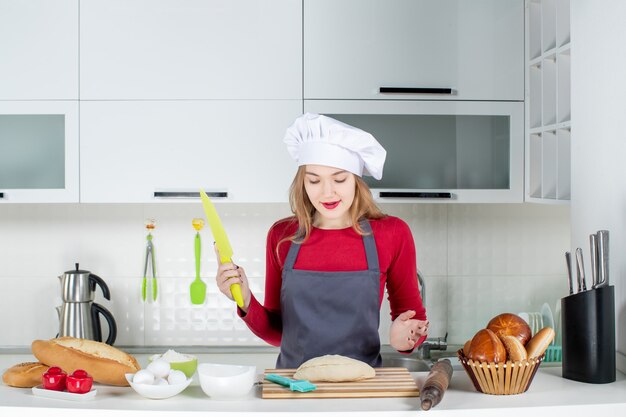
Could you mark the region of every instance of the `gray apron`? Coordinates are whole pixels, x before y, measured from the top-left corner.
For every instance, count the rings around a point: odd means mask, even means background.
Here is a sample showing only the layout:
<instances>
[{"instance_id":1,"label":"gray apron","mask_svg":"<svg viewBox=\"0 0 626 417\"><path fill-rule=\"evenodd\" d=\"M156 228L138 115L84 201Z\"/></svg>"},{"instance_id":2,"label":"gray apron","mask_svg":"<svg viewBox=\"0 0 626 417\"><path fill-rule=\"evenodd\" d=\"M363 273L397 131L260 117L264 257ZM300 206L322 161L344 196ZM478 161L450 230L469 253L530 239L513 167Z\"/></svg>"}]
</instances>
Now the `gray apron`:
<instances>
[{"instance_id":1,"label":"gray apron","mask_svg":"<svg viewBox=\"0 0 626 417\"><path fill-rule=\"evenodd\" d=\"M379 328L380 272L377 250L369 222L365 220L360 223L366 234L363 239L369 269L360 271L332 272L301 270L292 269L301 245L292 242L283 268L281 294L282 336L280 353L276 363L276 368L297 368L305 361L315 357L331 354L337 354L360 360L376 367L381 366Z\"/></svg>"}]
</instances>

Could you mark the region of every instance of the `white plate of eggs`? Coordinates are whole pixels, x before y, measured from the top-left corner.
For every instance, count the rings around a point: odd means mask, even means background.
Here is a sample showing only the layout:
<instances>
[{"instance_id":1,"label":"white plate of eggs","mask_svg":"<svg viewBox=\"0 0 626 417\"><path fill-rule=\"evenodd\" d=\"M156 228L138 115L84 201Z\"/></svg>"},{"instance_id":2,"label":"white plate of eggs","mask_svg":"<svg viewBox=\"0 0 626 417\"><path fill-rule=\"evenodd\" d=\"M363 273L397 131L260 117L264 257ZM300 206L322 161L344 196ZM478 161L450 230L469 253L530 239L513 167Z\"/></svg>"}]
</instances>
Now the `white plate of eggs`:
<instances>
[{"instance_id":1,"label":"white plate of eggs","mask_svg":"<svg viewBox=\"0 0 626 417\"><path fill-rule=\"evenodd\" d=\"M153 361L145 368L133 374L125 374L126 378L130 385L137 393L146 398L153 399L164 399L172 397L180 393L191 384L193 378L188 378L182 371L171 369L169 362L158 359Z\"/></svg>"}]
</instances>

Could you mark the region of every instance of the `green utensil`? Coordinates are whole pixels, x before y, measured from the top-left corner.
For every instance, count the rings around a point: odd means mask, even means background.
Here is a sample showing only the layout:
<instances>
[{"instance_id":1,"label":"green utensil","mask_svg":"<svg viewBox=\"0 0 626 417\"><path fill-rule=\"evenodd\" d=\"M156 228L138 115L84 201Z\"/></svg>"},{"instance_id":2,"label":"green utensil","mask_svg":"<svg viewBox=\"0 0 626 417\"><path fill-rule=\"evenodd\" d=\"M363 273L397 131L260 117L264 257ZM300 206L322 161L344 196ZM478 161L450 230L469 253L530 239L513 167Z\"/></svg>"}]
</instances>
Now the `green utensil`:
<instances>
[{"instance_id":1,"label":"green utensil","mask_svg":"<svg viewBox=\"0 0 626 417\"><path fill-rule=\"evenodd\" d=\"M266 374L265 379L283 386L288 387L291 391L306 392L312 391L316 389L316 385L313 384L306 380L296 380L285 377L275 374Z\"/></svg>"},{"instance_id":2,"label":"green utensil","mask_svg":"<svg viewBox=\"0 0 626 417\"><path fill-rule=\"evenodd\" d=\"M148 234L146 237L147 242L144 269L141 292L142 294L142 300L146 302L148 281L147 277L148 273L148 264L151 263L152 281L151 280L152 287L152 293L153 301L156 301L157 297L157 290L156 271L154 251L154 247L152 241L153 236L152 236L151 232L155 227L155 221L152 219L146 221L146 229L148 230Z\"/></svg>"},{"instance_id":3,"label":"green utensil","mask_svg":"<svg viewBox=\"0 0 626 417\"><path fill-rule=\"evenodd\" d=\"M201 219L193 219L192 224L196 232L194 244L195 248L195 265L196 275L195 279L190 286L190 296L192 304L203 304L206 296L206 284L201 280L200 275L201 244L200 231L204 225L204 221Z\"/></svg>"}]
</instances>

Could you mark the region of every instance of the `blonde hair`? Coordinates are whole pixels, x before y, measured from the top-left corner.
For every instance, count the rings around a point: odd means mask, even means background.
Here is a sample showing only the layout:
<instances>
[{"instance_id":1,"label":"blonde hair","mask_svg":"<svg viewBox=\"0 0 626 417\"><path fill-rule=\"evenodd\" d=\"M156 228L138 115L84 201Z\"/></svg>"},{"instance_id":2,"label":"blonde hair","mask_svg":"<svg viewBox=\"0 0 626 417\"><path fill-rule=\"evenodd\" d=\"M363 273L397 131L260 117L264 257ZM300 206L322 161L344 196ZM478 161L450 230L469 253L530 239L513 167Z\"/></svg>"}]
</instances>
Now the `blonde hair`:
<instances>
[{"instance_id":1,"label":"blonde hair","mask_svg":"<svg viewBox=\"0 0 626 417\"><path fill-rule=\"evenodd\" d=\"M278 242L276 250L277 258L278 256L278 249L282 243L288 240L297 243L302 243L306 241L310 235L314 215L316 210L308 197L305 188L306 166L304 165L299 167L290 187L289 194L289 198L291 210L294 216L291 221L297 222L298 227L295 233L291 236L285 237ZM379 219L387 216L379 209L374 200L372 194L368 186L362 178L353 174L355 178L355 197L349 210L352 226L357 234L364 235L367 233L360 227L359 221L363 219Z\"/></svg>"}]
</instances>

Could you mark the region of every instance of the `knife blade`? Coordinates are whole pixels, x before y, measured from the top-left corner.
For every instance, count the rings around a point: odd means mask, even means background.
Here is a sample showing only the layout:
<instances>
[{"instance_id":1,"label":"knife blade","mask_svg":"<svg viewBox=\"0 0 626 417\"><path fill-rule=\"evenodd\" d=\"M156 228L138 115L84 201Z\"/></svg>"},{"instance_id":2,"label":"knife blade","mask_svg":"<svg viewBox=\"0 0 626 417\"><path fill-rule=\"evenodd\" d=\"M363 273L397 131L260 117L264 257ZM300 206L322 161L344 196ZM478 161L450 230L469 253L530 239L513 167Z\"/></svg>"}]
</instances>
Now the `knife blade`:
<instances>
[{"instance_id":1,"label":"knife blade","mask_svg":"<svg viewBox=\"0 0 626 417\"><path fill-rule=\"evenodd\" d=\"M592 278L592 288L596 288L598 277L598 251L597 234L590 234L589 238L590 240L590 266Z\"/></svg>"},{"instance_id":2,"label":"knife blade","mask_svg":"<svg viewBox=\"0 0 626 417\"><path fill-rule=\"evenodd\" d=\"M573 288L573 283L571 265L571 254L569 251L565 252L566 263L568 276L568 281L569 293L570 295L574 293Z\"/></svg>"},{"instance_id":3,"label":"knife blade","mask_svg":"<svg viewBox=\"0 0 626 417\"><path fill-rule=\"evenodd\" d=\"M598 252L598 279L595 288L599 288L604 287L609 285L609 230L601 230L597 232Z\"/></svg>"},{"instance_id":4,"label":"knife blade","mask_svg":"<svg viewBox=\"0 0 626 417\"><path fill-rule=\"evenodd\" d=\"M233 251L226 233L216 209L208 196L203 190L200 190L200 194L204 210L218 250L220 255L220 261L223 263L232 262ZM231 284L230 289L231 293L238 306L242 308L244 305L240 284Z\"/></svg>"},{"instance_id":5,"label":"knife blade","mask_svg":"<svg viewBox=\"0 0 626 417\"><path fill-rule=\"evenodd\" d=\"M587 291L586 287L584 267L583 258L583 253L581 248L577 248L576 251L577 273L578 292Z\"/></svg>"}]
</instances>

